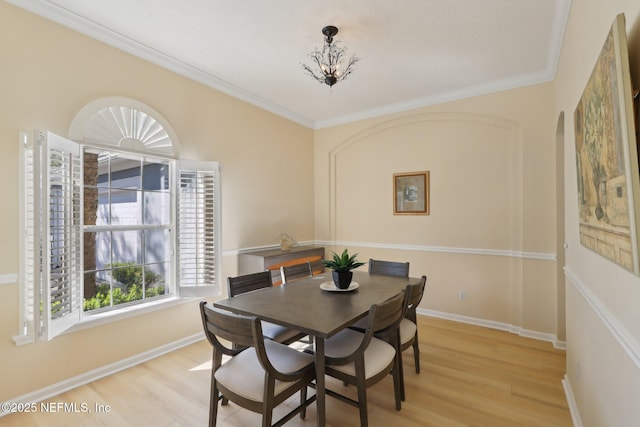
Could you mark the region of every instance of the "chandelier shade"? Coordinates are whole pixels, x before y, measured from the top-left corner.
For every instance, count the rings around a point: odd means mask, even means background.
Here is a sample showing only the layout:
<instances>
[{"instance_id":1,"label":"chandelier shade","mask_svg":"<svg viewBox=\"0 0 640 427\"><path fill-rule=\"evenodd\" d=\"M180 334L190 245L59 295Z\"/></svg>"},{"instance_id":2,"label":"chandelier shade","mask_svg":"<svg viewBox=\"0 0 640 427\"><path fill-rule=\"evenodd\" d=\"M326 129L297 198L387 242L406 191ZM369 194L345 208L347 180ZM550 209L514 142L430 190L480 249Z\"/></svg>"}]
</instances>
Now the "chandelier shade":
<instances>
[{"instance_id":1,"label":"chandelier shade","mask_svg":"<svg viewBox=\"0 0 640 427\"><path fill-rule=\"evenodd\" d=\"M312 52L308 54L313 64L313 67L305 64L302 64L304 70L312 77L319 82L327 85L331 87L337 83L347 78L353 72L353 67L360 59L356 55L352 55L347 61L347 47L338 47L338 42L334 42L334 37L338 32L338 28L334 26L325 26L322 30L322 34L325 36L322 51L317 48Z\"/></svg>"}]
</instances>

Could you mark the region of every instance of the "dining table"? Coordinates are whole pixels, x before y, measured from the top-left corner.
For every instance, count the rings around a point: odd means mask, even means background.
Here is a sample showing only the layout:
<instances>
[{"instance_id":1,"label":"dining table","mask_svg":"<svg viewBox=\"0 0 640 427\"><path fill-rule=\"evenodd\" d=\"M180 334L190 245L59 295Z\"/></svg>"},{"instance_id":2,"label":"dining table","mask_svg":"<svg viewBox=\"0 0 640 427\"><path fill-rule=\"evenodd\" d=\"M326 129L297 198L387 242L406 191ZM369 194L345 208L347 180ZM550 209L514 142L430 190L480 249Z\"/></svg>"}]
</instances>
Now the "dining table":
<instances>
[{"instance_id":1,"label":"dining table","mask_svg":"<svg viewBox=\"0 0 640 427\"><path fill-rule=\"evenodd\" d=\"M325 340L367 315L371 306L385 301L394 296L408 285L421 283L419 278L370 274L364 271L354 271L353 280L348 290L339 290L333 284L331 271L326 271L321 274L300 279L283 285L260 289L230 298L214 301L213 305L239 314L255 316L263 320L296 329L313 337L316 375L316 384L317 426L326 426L325 400Z\"/></svg>"}]
</instances>

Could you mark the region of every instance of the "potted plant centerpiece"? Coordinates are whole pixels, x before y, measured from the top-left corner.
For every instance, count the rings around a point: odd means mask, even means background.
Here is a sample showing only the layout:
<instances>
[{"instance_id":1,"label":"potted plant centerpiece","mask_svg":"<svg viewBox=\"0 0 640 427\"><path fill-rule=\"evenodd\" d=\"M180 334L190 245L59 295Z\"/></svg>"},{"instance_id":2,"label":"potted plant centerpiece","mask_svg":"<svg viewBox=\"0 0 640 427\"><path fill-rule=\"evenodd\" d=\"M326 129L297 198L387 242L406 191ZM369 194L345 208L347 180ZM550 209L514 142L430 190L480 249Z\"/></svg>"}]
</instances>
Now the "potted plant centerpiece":
<instances>
[{"instance_id":1,"label":"potted plant centerpiece","mask_svg":"<svg viewBox=\"0 0 640 427\"><path fill-rule=\"evenodd\" d=\"M353 274L352 270L365 264L356 260L357 253L350 256L347 249L345 249L340 256L334 252L331 260L323 260L324 266L332 270L333 281L338 289L348 289L351 283Z\"/></svg>"}]
</instances>

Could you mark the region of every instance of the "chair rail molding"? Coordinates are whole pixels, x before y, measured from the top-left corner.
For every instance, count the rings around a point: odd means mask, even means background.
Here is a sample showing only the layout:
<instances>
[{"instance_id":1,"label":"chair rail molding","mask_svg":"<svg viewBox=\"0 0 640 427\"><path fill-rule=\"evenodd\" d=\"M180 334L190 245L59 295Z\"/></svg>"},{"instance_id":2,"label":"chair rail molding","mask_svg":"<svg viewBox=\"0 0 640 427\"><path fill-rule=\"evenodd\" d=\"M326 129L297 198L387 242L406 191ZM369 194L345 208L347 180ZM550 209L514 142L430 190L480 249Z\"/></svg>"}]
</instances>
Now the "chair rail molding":
<instances>
[{"instance_id":1,"label":"chair rail molding","mask_svg":"<svg viewBox=\"0 0 640 427\"><path fill-rule=\"evenodd\" d=\"M576 273L568 267L564 267L564 271L566 276L574 287L583 297L602 321L604 324L639 369L640 367L640 344L632 335L597 297L584 283Z\"/></svg>"},{"instance_id":2,"label":"chair rail molding","mask_svg":"<svg viewBox=\"0 0 640 427\"><path fill-rule=\"evenodd\" d=\"M336 241L314 240L299 242L298 245L313 245L329 247L342 246L351 246L367 248L388 249L407 251L443 253L447 253L465 255L475 255L496 256L535 260L551 261L555 262L557 259L556 253L528 252L505 249L469 248L423 245L416 245L374 242ZM222 251L223 257L236 256L242 253L250 251L268 249L275 249L279 247L278 245L262 245L228 250Z\"/></svg>"},{"instance_id":3,"label":"chair rail molding","mask_svg":"<svg viewBox=\"0 0 640 427\"><path fill-rule=\"evenodd\" d=\"M17 273L10 273L8 274L0 274L0 286L3 285L14 284L18 282L18 277L19 277Z\"/></svg>"},{"instance_id":4,"label":"chair rail molding","mask_svg":"<svg viewBox=\"0 0 640 427\"><path fill-rule=\"evenodd\" d=\"M463 248L459 247L434 246L428 245L415 245L387 243L369 242L341 241L324 241L316 240L313 244L324 246L345 246L384 249L388 249L423 252L446 253L470 255L476 255L497 256L536 260L556 261L557 257L555 253L545 253L517 251L508 249Z\"/></svg>"}]
</instances>

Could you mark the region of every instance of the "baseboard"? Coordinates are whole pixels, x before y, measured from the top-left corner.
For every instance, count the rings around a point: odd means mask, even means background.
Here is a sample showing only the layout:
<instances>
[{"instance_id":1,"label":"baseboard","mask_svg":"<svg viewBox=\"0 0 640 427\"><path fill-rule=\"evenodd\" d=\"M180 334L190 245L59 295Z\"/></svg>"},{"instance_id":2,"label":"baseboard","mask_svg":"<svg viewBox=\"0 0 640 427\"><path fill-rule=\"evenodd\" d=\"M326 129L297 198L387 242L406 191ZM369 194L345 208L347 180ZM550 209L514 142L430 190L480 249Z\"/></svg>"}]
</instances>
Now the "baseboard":
<instances>
[{"instance_id":1,"label":"baseboard","mask_svg":"<svg viewBox=\"0 0 640 427\"><path fill-rule=\"evenodd\" d=\"M581 427L583 426L580 415L578 409L576 400L568 377L565 375L562 381L563 387L569 408L573 424L574 427Z\"/></svg>"},{"instance_id":2,"label":"baseboard","mask_svg":"<svg viewBox=\"0 0 640 427\"><path fill-rule=\"evenodd\" d=\"M39 402L73 389L113 374L120 371L147 361L197 342L205 338L203 333L199 333L194 335L175 341L122 360L65 380L30 393L20 396L14 398L2 403L26 403ZM0 418L9 412L0 411Z\"/></svg>"},{"instance_id":3,"label":"baseboard","mask_svg":"<svg viewBox=\"0 0 640 427\"><path fill-rule=\"evenodd\" d=\"M555 349L566 350L566 342L558 340L556 335L547 333L523 329L523 328L502 322L495 321L444 312L421 308L417 308L417 313L433 317L464 323L505 331L521 336L548 342L552 343Z\"/></svg>"},{"instance_id":4,"label":"baseboard","mask_svg":"<svg viewBox=\"0 0 640 427\"><path fill-rule=\"evenodd\" d=\"M184 338L105 366L68 379L27 394L19 396L2 403L13 402L39 402L83 385L160 356L204 339L202 332L188 337ZM555 348L564 349L564 343L557 341L556 337L550 334L526 330L505 323L426 309L417 308L418 314L486 327L510 332L523 336L553 343ZM0 411L0 417L6 413Z\"/></svg>"}]
</instances>

